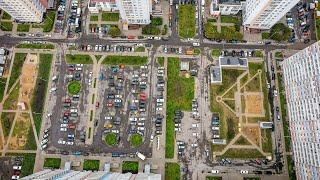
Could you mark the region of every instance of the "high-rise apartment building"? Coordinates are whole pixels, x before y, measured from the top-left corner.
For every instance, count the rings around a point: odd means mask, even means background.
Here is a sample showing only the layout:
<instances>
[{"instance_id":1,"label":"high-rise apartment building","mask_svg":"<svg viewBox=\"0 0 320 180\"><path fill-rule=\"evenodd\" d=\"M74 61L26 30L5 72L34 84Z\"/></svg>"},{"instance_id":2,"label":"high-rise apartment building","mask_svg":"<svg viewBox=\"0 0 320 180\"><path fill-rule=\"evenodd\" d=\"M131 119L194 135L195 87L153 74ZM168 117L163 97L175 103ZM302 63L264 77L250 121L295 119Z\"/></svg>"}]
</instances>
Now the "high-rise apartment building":
<instances>
[{"instance_id":1,"label":"high-rise apartment building","mask_svg":"<svg viewBox=\"0 0 320 180\"><path fill-rule=\"evenodd\" d=\"M285 86L287 102L287 106L292 143L293 153L295 164L297 177L302 180L309 179L320 179L320 41L304 49L283 61L282 64L283 74Z\"/></svg>"},{"instance_id":2,"label":"high-rise apartment building","mask_svg":"<svg viewBox=\"0 0 320 180\"><path fill-rule=\"evenodd\" d=\"M150 24L151 20L150 19L150 15L152 12L152 1L150 0L117 0L118 5L120 13L121 18L125 23L130 24L142 24L140 25L146 24Z\"/></svg>"},{"instance_id":3,"label":"high-rise apartment building","mask_svg":"<svg viewBox=\"0 0 320 180\"><path fill-rule=\"evenodd\" d=\"M43 17L43 15L46 11L46 9L48 5L48 1L46 0L0 0L0 8L2 9L12 16L12 18L20 22L36 22L38 23L42 21Z\"/></svg>"},{"instance_id":4,"label":"high-rise apartment building","mask_svg":"<svg viewBox=\"0 0 320 180\"><path fill-rule=\"evenodd\" d=\"M290 10L300 1L298 0L246 0L246 4L245 11L243 14L243 24L244 26L249 28L264 29L269 29L275 24Z\"/></svg>"}]
</instances>

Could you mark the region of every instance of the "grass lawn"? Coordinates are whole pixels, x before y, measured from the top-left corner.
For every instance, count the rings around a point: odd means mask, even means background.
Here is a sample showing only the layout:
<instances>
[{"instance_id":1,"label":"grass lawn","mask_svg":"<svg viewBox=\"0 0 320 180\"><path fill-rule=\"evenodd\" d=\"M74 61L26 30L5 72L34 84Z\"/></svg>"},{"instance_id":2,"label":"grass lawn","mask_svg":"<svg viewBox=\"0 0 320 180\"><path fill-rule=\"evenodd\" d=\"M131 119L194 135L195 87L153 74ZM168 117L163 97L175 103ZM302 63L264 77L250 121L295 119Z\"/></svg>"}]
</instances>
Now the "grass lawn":
<instances>
[{"instance_id":1,"label":"grass lawn","mask_svg":"<svg viewBox=\"0 0 320 180\"><path fill-rule=\"evenodd\" d=\"M275 57L281 59L283 59L283 55L281 51L280 53L279 51L275 53Z\"/></svg>"},{"instance_id":2,"label":"grass lawn","mask_svg":"<svg viewBox=\"0 0 320 180\"><path fill-rule=\"evenodd\" d=\"M0 78L0 103L2 101L4 94L6 84L7 78Z\"/></svg>"},{"instance_id":3,"label":"grass lawn","mask_svg":"<svg viewBox=\"0 0 320 180\"><path fill-rule=\"evenodd\" d=\"M11 17L8 13L4 11L3 14L2 19L6 20L10 20L11 18Z\"/></svg>"},{"instance_id":4,"label":"grass lawn","mask_svg":"<svg viewBox=\"0 0 320 180\"><path fill-rule=\"evenodd\" d=\"M147 57L145 56L123 56L113 55L109 55L103 60L102 64L109 65L117 65L121 64L130 65L138 65L136 66L145 65L147 62Z\"/></svg>"},{"instance_id":5,"label":"grass lawn","mask_svg":"<svg viewBox=\"0 0 320 180\"><path fill-rule=\"evenodd\" d=\"M238 76L239 76L244 72L241 70L227 69L223 69L222 72L222 85L211 85L210 90L211 95L210 98L210 107L212 112L214 112L219 113L220 119L220 137L223 139L227 139L227 142L231 140L235 135L238 129L238 123L239 119L228 109L221 104L216 101L216 97L221 95L236 82Z\"/></svg>"},{"instance_id":6,"label":"grass lawn","mask_svg":"<svg viewBox=\"0 0 320 180\"><path fill-rule=\"evenodd\" d=\"M31 174L33 174L33 172L35 161L36 154L28 153L29 154L17 153L7 153L6 156L13 156L18 157L16 156L23 157L21 173L20 178L23 177L27 176Z\"/></svg>"},{"instance_id":7,"label":"grass lawn","mask_svg":"<svg viewBox=\"0 0 320 180\"><path fill-rule=\"evenodd\" d=\"M262 158L264 157L258 150L254 149L242 149L230 148L221 156L219 157L224 158L235 158L239 159L256 158Z\"/></svg>"},{"instance_id":8,"label":"grass lawn","mask_svg":"<svg viewBox=\"0 0 320 180\"><path fill-rule=\"evenodd\" d=\"M195 55L199 55L201 52L202 51L198 48L195 48L193 52L194 52Z\"/></svg>"},{"instance_id":9,"label":"grass lawn","mask_svg":"<svg viewBox=\"0 0 320 180\"><path fill-rule=\"evenodd\" d=\"M133 51L138 52L145 52L145 47L141 46L138 47Z\"/></svg>"},{"instance_id":10,"label":"grass lawn","mask_svg":"<svg viewBox=\"0 0 320 180\"><path fill-rule=\"evenodd\" d=\"M30 26L30 24L18 24L17 29L18 32L29 32Z\"/></svg>"},{"instance_id":11,"label":"grass lawn","mask_svg":"<svg viewBox=\"0 0 320 180\"><path fill-rule=\"evenodd\" d=\"M271 135L272 131L271 129L263 129L263 130L261 129L262 145L262 150L265 152L272 153L272 139Z\"/></svg>"},{"instance_id":12,"label":"grass lawn","mask_svg":"<svg viewBox=\"0 0 320 180\"><path fill-rule=\"evenodd\" d=\"M255 51L255 56L258 57L259 57L263 58L263 54L262 51Z\"/></svg>"},{"instance_id":13,"label":"grass lawn","mask_svg":"<svg viewBox=\"0 0 320 180\"><path fill-rule=\"evenodd\" d=\"M69 83L68 86L68 93L72 95L75 95L79 93L81 89L81 85L80 82L76 81L73 81Z\"/></svg>"},{"instance_id":14,"label":"grass lawn","mask_svg":"<svg viewBox=\"0 0 320 180\"><path fill-rule=\"evenodd\" d=\"M288 154L287 158L288 168L289 179L291 180L295 180L296 178L296 174L295 170L294 161L292 157L293 156L289 156Z\"/></svg>"},{"instance_id":15,"label":"grass lawn","mask_svg":"<svg viewBox=\"0 0 320 180\"><path fill-rule=\"evenodd\" d=\"M117 135L114 133L108 133L107 135L106 133L105 139L105 143L110 146L113 146L117 144Z\"/></svg>"},{"instance_id":16,"label":"grass lawn","mask_svg":"<svg viewBox=\"0 0 320 180\"><path fill-rule=\"evenodd\" d=\"M135 174L137 174L138 173L139 163L140 162L134 161L124 161L122 164L122 173L132 172L130 173Z\"/></svg>"},{"instance_id":17,"label":"grass lawn","mask_svg":"<svg viewBox=\"0 0 320 180\"><path fill-rule=\"evenodd\" d=\"M103 55L95 55L96 60L99 61L102 56Z\"/></svg>"},{"instance_id":18,"label":"grass lawn","mask_svg":"<svg viewBox=\"0 0 320 180\"><path fill-rule=\"evenodd\" d=\"M104 21L119 21L119 13L114 13L104 12L103 11L101 20Z\"/></svg>"},{"instance_id":19,"label":"grass lawn","mask_svg":"<svg viewBox=\"0 0 320 180\"><path fill-rule=\"evenodd\" d=\"M38 78L37 78L31 102L31 107L33 114L34 121L37 133L38 134L39 134L42 120L42 116L44 104L45 103L46 95L50 73L52 62L53 55L51 54L40 54L39 59L39 61Z\"/></svg>"},{"instance_id":20,"label":"grass lawn","mask_svg":"<svg viewBox=\"0 0 320 180\"><path fill-rule=\"evenodd\" d=\"M176 110L191 111L192 107L192 101L194 98L194 94L195 82L193 77L188 78L180 76L180 60L177 58L168 57L168 68L167 101L167 107L166 130L166 149L165 158L173 158L174 154L174 138L175 134L174 129L174 111Z\"/></svg>"},{"instance_id":21,"label":"grass lawn","mask_svg":"<svg viewBox=\"0 0 320 180\"><path fill-rule=\"evenodd\" d=\"M179 36L183 38L193 38L195 35L195 23L196 25L195 18L195 6L191 5L192 4L189 4L185 5L179 5L178 15L179 19L178 20L179 32Z\"/></svg>"},{"instance_id":22,"label":"grass lawn","mask_svg":"<svg viewBox=\"0 0 320 180\"><path fill-rule=\"evenodd\" d=\"M85 159L83 165L83 170L99 171L97 170L99 170L100 162L99 160L89 160Z\"/></svg>"},{"instance_id":23,"label":"grass lawn","mask_svg":"<svg viewBox=\"0 0 320 180\"><path fill-rule=\"evenodd\" d=\"M242 136L241 135L235 143L237 145L250 145L250 143L247 139Z\"/></svg>"},{"instance_id":24,"label":"grass lawn","mask_svg":"<svg viewBox=\"0 0 320 180\"><path fill-rule=\"evenodd\" d=\"M260 180L260 177L244 177L243 180Z\"/></svg>"},{"instance_id":25,"label":"grass lawn","mask_svg":"<svg viewBox=\"0 0 320 180\"><path fill-rule=\"evenodd\" d=\"M269 39L270 35L270 33L268 32L262 32L262 39Z\"/></svg>"},{"instance_id":26,"label":"grass lawn","mask_svg":"<svg viewBox=\"0 0 320 180\"><path fill-rule=\"evenodd\" d=\"M130 141L131 146L136 147L138 147L142 144L143 140L141 135L139 134L133 134L132 136L131 134Z\"/></svg>"},{"instance_id":27,"label":"grass lawn","mask_svg":"<svg viewBox=\"0 0 320 180\"><path fill-rule=\"evenodd\" d=\"M44 163L44 167L47 168L59 169L61 164L61 158L45 158Z\"/></svg>"},{"instance_id":28,"label":"grass lawn","mask_svg":"<svg viewBox=\"0 0 320 180\"><path fill-rule=\"evenodd\" d=\"M1 117L1 121L3 132L4 137L7 137L9 134L10 130L12 126L13 121L15 116L15 113L7 112L2 112Z\"/></svg>"},{"instance_id":29,"label":"grass lawn","mask_svg":"<svg viewBox=\"0 0 320 180\"><path fill-rule=\"evenodd\" d=\"M165 180L180 180L181 178L180 165L177 163L165 163Z\"/></svg>"},{"instance_id":30,"label":"grass lawn","mask_svg":"<svg viewBox=\"0 0 320 180\"><path fill-rule=\"evenodd\" d=\"M218 49L213 49L211 52L211 56L214 57L219 57L221 55L221 51Z\"/></svg>"},{"instance_id":31,"label":"grass lawn","mask_svg":"<svg viewBox=\"0 0 320 180\"><path fill-rule=\"evenodd\" d=\"M237 17L235 16L225 15L221 15L221 23L238 23L239 21Z\"/></svg>"},{"instance_id":32,"label":"grass lawn","mask_svg":"<svg viewBox=\"0 0 320 180\"><path fill-rule=\"evenodd\" d=\"M320 20L318 17L316 20L316 30L317 36L317 40L320 40ZM319 6L320 6L320 5L319 4Z\"/></svg>"},{"instance_id":33,"label":"grass lawn","mask_svg":"<svg viewBox=\"0 0 320 180\"><path fill-rule=\"evenodd\" d=\"M41 43L37 44L20 44L15 47L17 48L21 48L36 49L53 49L55 48L54 44L47 43L43 44L39 44Z\"/></svg>"},{"instance_id":34,"label":"grass lawn","mask_svg":"<svg viewBox=\"0 0 320 180\"><path fill-rule=\"evenodd\" d=\"M164 57L157 57L157 63L161 66L163 67L164 65Z\"/></svg>"},{"instance_id":35,"label":"grass lawn","mask_svg":"<svg viewBox=\"0 0 320 180\"><path fill-rule=\"evenodd\" d=\"M161 32L160 28L157 26L151 25L147 25L143 27L142 30L142 34L145 35L159 35Z\"/></svg>"},{"instance_id":36,"label":"grass lawn","mask_svg":"<svg viewBox=\"0 0 320 180\"><path fill-rule=\"evenodd\" d=\"M98 21L98 16L97 15L94 15L90 16L90 21Z\"/></svg>"},{"instance_id":37,"label":"grass lawn","mask_svg":"<svg viewBox=\"0 0 320 180\"><path fill-rule=\"evenodd\" d=\"M20 85L19 82L18 82L11 92L8 97L4 102L3 105L3 109L8 110L13 110L17 109L17 106L19 94Z\"/></svg>"},{"instance_id":38,"label":"grass lawn","mask_svg":"<svg viewBox=\"0 0 320 180\"><path fill-rule=\"evenodd\" d=\"M222 180L222 177L218 176L208 176L207 175L206 180Z\"/></svg>"},{"instance_id":39,"label":"grass lawn","mask_svg":"<svg viewBox=\"0 0 320 180\"><path fill-rule=\"evenodd\" d=\"M54 10L50 10L49 12L48 10L44 18L44 22L40 24L33 24L32 27L35 28L42 28L43 30L43 32L51 32L53 28L54 24L55 16L56 12Z\"/></svg>"},{"instance_id":40,"label":"grass lawn","mask_svg":"<svg viewBox=\"0 0 320 180\"><path fill-rule=\"evenodd\" d=\"M1 22L0 25L0 29L3 31L12 31L13 25L13 23L11 22Z\"/></svg>"},{"instance_id":41,"label":"grass lawn","mask_svg":"<svg viewBox=\"0 0 320 180\"><path fill-rule=\"evenodd\" d=\"M70 54L66 54L66 59L67 63L72 64L93 64L93 62L90 56L91 55L77 54L74 55Z\"/></svg>"}]
</instances>

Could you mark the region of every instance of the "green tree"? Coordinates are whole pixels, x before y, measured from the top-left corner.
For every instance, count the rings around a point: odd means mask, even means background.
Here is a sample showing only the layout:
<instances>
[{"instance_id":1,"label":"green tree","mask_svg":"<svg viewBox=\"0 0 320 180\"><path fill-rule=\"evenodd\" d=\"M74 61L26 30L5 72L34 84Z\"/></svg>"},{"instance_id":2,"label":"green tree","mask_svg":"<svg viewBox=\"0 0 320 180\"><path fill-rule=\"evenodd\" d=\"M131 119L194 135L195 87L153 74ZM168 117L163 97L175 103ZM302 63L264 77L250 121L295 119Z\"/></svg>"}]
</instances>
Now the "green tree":
<instances>
[{"instance_id":1,"label":"green tree","mask_svg":"<svg viewBox=\"0 0 320 180\"><path fill-rule=\"evenodd\" d=\"M108 34L112 37L120 36L121 32L120 29L116 26L112 26L109 30Z\"/></svg>"}]
</instances>

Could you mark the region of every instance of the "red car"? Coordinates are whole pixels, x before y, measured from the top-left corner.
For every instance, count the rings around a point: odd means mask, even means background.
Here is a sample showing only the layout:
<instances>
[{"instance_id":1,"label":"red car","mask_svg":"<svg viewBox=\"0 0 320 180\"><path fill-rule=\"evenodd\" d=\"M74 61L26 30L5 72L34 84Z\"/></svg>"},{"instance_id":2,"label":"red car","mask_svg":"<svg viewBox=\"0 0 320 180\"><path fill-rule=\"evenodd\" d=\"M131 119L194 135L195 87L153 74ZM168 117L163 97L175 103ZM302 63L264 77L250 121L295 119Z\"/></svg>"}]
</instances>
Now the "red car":
<instances>
[{"instance_id":1,"label":"red car","mask_svg":"<svg viewBox=\"0 0 320 180\"><path fill-rule=\"evenodd\" d=\"M100 106L99 102L96 102L96 108L99 108L99 104Z\"/></svg>"}]
</instances>

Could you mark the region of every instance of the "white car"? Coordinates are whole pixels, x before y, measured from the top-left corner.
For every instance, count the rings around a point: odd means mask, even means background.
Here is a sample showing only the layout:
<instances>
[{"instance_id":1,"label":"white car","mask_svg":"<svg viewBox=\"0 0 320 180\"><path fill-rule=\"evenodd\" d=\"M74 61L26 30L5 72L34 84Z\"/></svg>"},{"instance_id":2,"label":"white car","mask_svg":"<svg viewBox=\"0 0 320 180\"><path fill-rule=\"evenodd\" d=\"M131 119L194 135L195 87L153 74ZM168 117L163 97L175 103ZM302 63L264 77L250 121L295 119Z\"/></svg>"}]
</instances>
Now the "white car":
<instances>
[{"instance_id":1,"label":"white car","mask_svg":"<svg viewBox=\"0 0 320 180\"><path fill-rule=\"evenodd\" d=\"M161 37L154 37L155 40L161 40Z\"/></svg>"},{"instance_id":2,"label":"white car","mask_svg":"<svg viewBox=\"0 0 320 180\"><path fill-rule=\"evenodd\" d=\"M179 128L175 128L175 131L181 132L181 128L177 127Z\"/></svg>"},{"instance_id":3,"label":"white car","mask_svg":"<svg viewBox=\"0 0 320 180\"><path fill-rule=\"evenodd\" d=\"M218 174L219 172L219 170L211 170L211 173L214 174Z\"/></svg>"},{"instance_id":4,"label":"white car","mask_svg":"<svg viewBox=\"0 0 320 180\"><path fill-rule=\"evenodd\" d=\"M192 126L194 128L198 128L199 126L199 124L195 123L193 123Z\"/></svg>"},{"instance_id":5,"label":"white car","mask_svg":"<svg viewBox=\"0 0 320 180\"><path fill-rule=\"evenodd\" d=\"M12 180L16 180L20 178L20 176L14 175L12 176Z\"/></svg>"},{"instance_id":6,"label":"white car","mask_svg":"<svg viewBox=\"0 0 320 180\"><path fill-rule=\"evenodd\" d=\"M60 128L60 131L65 131L63 132L67 131L67 128Z\"/></svg>"},{"instance_id":7,"label":"white car","mask_svg":"<svg viewBox=\"0 0 320 180\"><path fill-rule=\"evenodd\" d=\"M41 146L42 151L43 150L47 148L48 147L47 144L45 144Z\"/></svg>"},{"instance_id":8,"label":"white car","mask_svg":"<svg viewBox=\"0 0 320 180\"><path fill-rule=\"evenodd\" d=\"M198 137L199 135L199 133L192 133L193 136Z\"/></svg>"},{"instance_id":9,"label":"white car","mask_svg":"<svg viewBox=\"0 0 320 180\"><path fill-rule=\"evenodd\" d=\"M116 95L115 94L115 98L122 98L122 95L118 95L120 94Z\"/></svg>"},{"instance_id":10,"label":"white car","mask_svg":"<svg viewBox=\"0 0 320 180\"><path fill-rule=\"evenodd\" d=\"M110 131L113 133L118 134L119 132L119 130L116 130L114 129Z\"/></svg>"},{"instance_id":11,"label":"white car","mask_svg":"<svg viewBox=\"0 0 320 180\"><path fill-rule=\"evenodd\" d=\"M63 128L68 127L68 124L61 124L61 128Z\"/></svg>"},{"instance_id":12,"label":"white car","mask_svg":"<svg viewBox=\"0 0 320 180\"><path fill-rule=\"evenodd\" d=\"M274 95L276 98L278 94L277 90L274 90Z\"/></svg>"},{"instance_id":13,"label":"white car","mask_svg":"<svg viewBox=\"0 0 320 180\"><path fill-rule=\"evenodd\" d=\"M190 147L194 147L194 148L199 146L197 145L199 144L195 143L190 145L192 146Z\"/></svg>"},{"instance_id":14,"label":"white car","mask_svg":"<svg viewBox=\"0 0 320 180\"><path fill-rule=\"evenodd\" d=\"M74 142L70 141L68 141L67 140L66 145L74 145Z\"/></svg>"},{"instance_id":15,"label":"white car","mask_svg":"<svg viewBox=\"0 0 320 180\"><path fill-rule=\"evenodd\" d=\"M47 133L43 135L43 139L44 139L48 138L49 134Z\"/></svg>"},{"instance_id":16,"label":"white car","mask_svg":"<svg viewBox=\"0 0 320 180\"><path fill-rule=\"evenodd\" d=\"M151 134L150 141L153 142L154 136L152 135Z\"/></svg>"},{"instance_id":17,"label":"white car","mask_svg":"<svg viewBox=\"0 0 320 180\"><path fill-rule=\"evenodd\" d=\"M158 107L157 109L156 107L156 111L162 111L164 109L162 107Z\"/></svg>"},{"instance_id":18,"label":"white car","mask_svg":"<svg viewBox=\"0 0 320 180\"><path fill-rule=\"evenodd\" d=\"M22 166L13 166L13 169L16 170L21 170Z\"/></svg>"},{"instance_id":19,"label":"white car","mask_svg":"<svg viewBox=\"0 0 320 180\"><path fill-rule=\"evenodd\" d=\"M123 101L120 99L115 99L114 102L117 103L121 103Z\"/></svg>"},{"instance_id":20,"label":"white car","mask_svg":"<svg viewBox=\"0 0 320 180\"><path fill-rule=\"evenodd\" d=\"M49 92L51 93L56 91L58 89L54 87L55 88L51 88Z\"/></svg>"},{"instance_id":21,"label":"white car","mask_svg":"<svg viewBox=\"0 0 320 180\"><path fill-rule=\"evenodd\" d=\"M196 42L192 44L194 45L192 46L199 47L200 45L200 43Z\"/></svg>"},{"instance_id":22,"label":"white car","mask_svg":"<svg viewBox=\"0 0 320 180\"><path fill-rule=\"evenodd\" d=\"M105 116L105 120L112 120L112 117L110 116Z\"/></svg>"},{"instance_id":23,"label":"white car","mask_svg":"<svg viewBox=\"0 0 320 180\"><path fill-rule=\"evenodd\" d=\"M49 140L47 139L43 139L45 140L42 140L40 144L42 145L46 144Z\"/></svg>"},{"instance_id":24,"label":"white car","mask_svg":"<svg viewBox=\"0 0 320 180\"><path fill-rule=\"evenodd\" d=\"M73 134L68 134L68 138L74 138L76 136Z\"/></svg>"},{"instance_id":25,"label":"white car","mask_svg":"<svg viewBox=\"0 0 320 180\"><path fill-rule=\"evenodd\" d=\"M66 140L65 142L62 138L58 140L58 144L66 144Z\"/></svg>"},{"instance_id":26,"label":"white car","mask_svg":"<svg viewBox=\"0 0 320 180\"><path fill-rule=\"evenodd\" d=\"M243 174L248 174L248 170L241 170L240 173Z\"/></svg>"}]
</instances>

